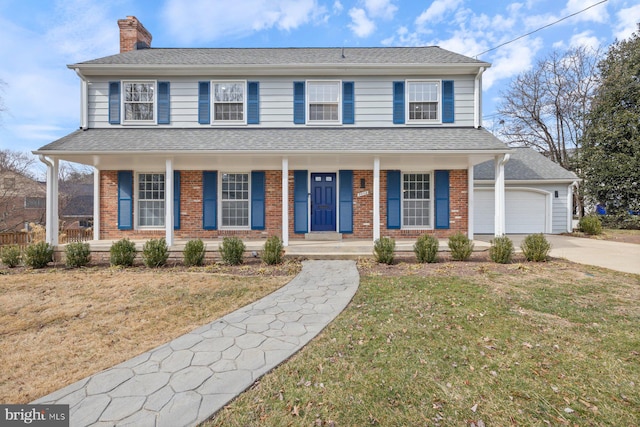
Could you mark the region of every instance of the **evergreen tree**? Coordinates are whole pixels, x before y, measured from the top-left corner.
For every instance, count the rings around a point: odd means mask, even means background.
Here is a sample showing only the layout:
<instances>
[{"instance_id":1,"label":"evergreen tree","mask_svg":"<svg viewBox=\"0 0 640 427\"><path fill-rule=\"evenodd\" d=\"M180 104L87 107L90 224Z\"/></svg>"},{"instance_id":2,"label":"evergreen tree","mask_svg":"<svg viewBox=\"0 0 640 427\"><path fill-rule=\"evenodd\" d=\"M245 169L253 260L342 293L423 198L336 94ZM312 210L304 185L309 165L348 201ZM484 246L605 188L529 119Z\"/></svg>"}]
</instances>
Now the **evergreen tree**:
<instances>
[{"instance_id":1,"label":"evergreen tree","mask_svg":"<svg viewBox=\"0 0 640 427\"><path fill-rule=\"evenodd\" d=\"M631 210L640 211L640 23L637 30L628 40L617 41L611 45L605 57L599 64L601 84L597 91L588 114L588 123L583 140L581 162L585 190L594 203L598 202L604 204L609 214L620 214Z\"/></svg>"}]
</instances>

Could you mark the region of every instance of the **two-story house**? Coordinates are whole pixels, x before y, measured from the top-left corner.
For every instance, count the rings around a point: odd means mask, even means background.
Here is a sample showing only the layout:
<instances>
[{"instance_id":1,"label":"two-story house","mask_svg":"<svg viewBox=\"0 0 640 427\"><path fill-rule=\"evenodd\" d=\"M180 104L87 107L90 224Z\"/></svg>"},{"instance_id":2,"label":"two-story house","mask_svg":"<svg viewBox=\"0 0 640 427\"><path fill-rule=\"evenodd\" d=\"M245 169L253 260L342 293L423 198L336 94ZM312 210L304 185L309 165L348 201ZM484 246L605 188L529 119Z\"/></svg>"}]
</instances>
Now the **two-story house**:
<instances>
[{"instance_id":1,"label":"two-story house","mask_svg":"<svg viewBox=\"0 0 640 427\"><path fill-rule=\"evenodd\" d=\"M473 236L473 166L491 159L495 167L495 234L504 234L504 165L510 149L481 126L482 74L490 64L435 47L361 48L151 48L151 35L134 16L119 20L121 53L68 66L80 77L82 102L80 129L35 151L48 166L49 177L56 176L60 159L94 166L94 234L96 240L165 236L171 245L175 238L213 238L233 234L247 239L278 235L286 242L325 233L337 237L373 240L383 236L411 239L428 232L442 238L459 231ZM49 179L47 193L49 223L57 223L57 190L55 180ZM56 230L47 230L50 243L57 243Z\"/></svg>"}]
</instances>

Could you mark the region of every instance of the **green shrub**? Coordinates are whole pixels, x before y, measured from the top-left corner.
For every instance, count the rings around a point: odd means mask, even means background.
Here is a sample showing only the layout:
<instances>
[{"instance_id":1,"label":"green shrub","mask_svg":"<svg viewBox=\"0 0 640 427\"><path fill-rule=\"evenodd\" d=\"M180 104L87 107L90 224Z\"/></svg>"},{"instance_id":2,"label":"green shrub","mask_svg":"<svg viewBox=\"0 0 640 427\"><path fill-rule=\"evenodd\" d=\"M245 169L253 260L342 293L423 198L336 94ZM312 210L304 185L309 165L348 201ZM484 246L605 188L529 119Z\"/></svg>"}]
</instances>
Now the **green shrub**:
<instances>
[{"instance_id":1,"label":"green shrub","mask_svg":"<svg viewBox=\"0 0 640 427\"><path fill-rule=\"evenodd\" d=\"M418 262L423 263L435 263L437 260L437 255L439 247L439 243L438 239L431 235L426 234L419 237L413 247L414 252L417 258Z\"/></svg>"},{"instance_id":2,"label":"green shrub","mask_svg":"<svg viewBox=\"0 0 640 427\"><path fill-rule=\"evenodd\" d=\"M640 230L640 215L632 215L628 213L619 214L607 215L602 216L602 223L603 227L608 228L617 229Z\"/></svg>"},{"instance_id":3,"label":"green shrub","mask_svg":"<svg viewBox=\"0 0 640 427\"><path fill-rule=\"evenodd\" d=\"M205 252L205 246L201 238L196 240L191 240L187 242L183 251L184 266L201 266L204 264Z\"/></svg>"},{"instance_id":4,"label":"green shrub","mask_svg":"<svg viewBox=\"0 0 640 427\"><path fill-rule=\"evenodd\" d=\"M66 267L84 267L90 262L91 258L90 246L89 243L76 242L67 244L65 249L66 259Z\"/></svg>"},{"instance_id":5,"label":"green shrub","mask_svg":"<svg viewBox=\"0 0 640 427\"><path fill-rule=\"evenodd\" d=\"M374 247L373 252L376 262L385 264L389 265L393 264L395 255L394 252L396 243L393 238L386 237L382 237L374 242Z\"/></svg>"},{"instance_id":6,"label":"green shrub","mask_svg":"<svg viewBox=\"0 0 640 427\"><path fill-rule=\"evenodd\" d=\"M53 261L54 248L45 242L40 242L29 245L26 249L24 256L24 261L27 266L34 268L41 268L45 267L48 263Z\"/></svg>"},{"instance_id":7,"label":"green shrub","mask_svg":"<svg viewBox=\"0 0 640 427\"><path fill-rule=\"evenodd\" d=\"M547 260L551 245L542 233L538 233L526 236L521 245L521 248L525 257L528 261L543 262Z\"/></svg>"},{"instance_id":8,"label":"green shrub","mask_svg":"<svg viewBox=\"0 0 640 427\"><path fill-rule=\"evenodd\" d=\"M600 219L597 215L589 215L581 218L579 222L579 226L580 230L587 234L594 235L598 235L602 233L602 223Z\"/></svg>"},{"instance_id":9,"label":"green shrub","mask_svg":"<svg viewBox=\"0 0 640 427\"><path fill-rule=\"evenodd\" d=\"M243 263L244 250L246 250L246 246L240 238L236 237L225 237L220 247L220 251L221 257L224 263L231 265L239 265Z\"/></svg>"},{"instance_id":10,"label":"green shrub","mask_svg":"<svg viewBox=\"0 0 640 427\"><path fill-rule=\"evenodd\" d=\"M21 260L21 252L20 248L16 245L10 245L1 250L1 260L3 264L10 268L13 268L19 265Z\"/></svg>"},{"instance_id":11,"label":"green shrub","mask_svg":"<svg viewBox=\"0 0 640 427\"><path fill-rule=\"evenodd\" d=\"M132 266L137 252L135 244L126 238L125 238L113 243L110 249L110 264L114 266Z\"/></svg>"},{"instance_id":12,"label":"green shrub","mask_svg":"<svg viewBox=\"0 0 640 427\"><path fill-rule=\"evenodd\" d=\"M169 256L168 246L164 237L159 239L151 239L146 242L143 247L142 257L144 265L150 268L156 268L165 265Z\"/></svg>"},{"instance_id":13,"label":"green shrub","mask_svg":"<svg viewBox=\"0 0 640 427\"><path fill-rule=\"evenodd\" d=\"M465 261L469 259L473 251L474 247L472 240L462 233L459 232L449 237L448 244L449 248L451 252L452 259L458 261Z\"/></svg>"},{"instance_id":14,"label":"green shrub","mask_svg":"<svg viewBox=\"0 0 640 427\"><path fill-rule=\"evenodd\" d=\"M264 245L263 250L261 254L261 258L263 262L269 265L274 265L282 263L284 254L284 248L282 240L277 236L272 236L267 239Z\"/></svg>"},{"instance_id":15,"label":"green shrub","mask_svg":"<svg viewBox=\"0 0 640 427\"><path fill-rule=\"evenodd\" d=\"M511 262L512 257L514 253L514 246L512 241L506 235L501 237L497 237L491 241L491 246L489 250L489 255L491 260L496 263L507 264Z\"/></svg>"}]
</instances>

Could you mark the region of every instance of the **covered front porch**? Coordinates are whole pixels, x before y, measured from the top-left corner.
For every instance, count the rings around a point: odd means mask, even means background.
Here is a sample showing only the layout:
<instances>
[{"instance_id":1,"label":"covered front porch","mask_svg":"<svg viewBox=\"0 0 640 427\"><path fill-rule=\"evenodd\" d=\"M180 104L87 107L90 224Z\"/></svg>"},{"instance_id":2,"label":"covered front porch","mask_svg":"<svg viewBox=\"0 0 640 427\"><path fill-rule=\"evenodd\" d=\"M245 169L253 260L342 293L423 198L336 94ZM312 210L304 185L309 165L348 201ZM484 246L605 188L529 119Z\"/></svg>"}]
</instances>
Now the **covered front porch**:
<instances>
[{"instance_id":1,"label":"covered front porch","mask_svg":"<svg viewBox=\"0 0 640 427\"><path fill-rule=\"evenodd\" d=\"M325 241L313 240L291 240L285 250L285 258L324 259L355 259L372 256L374 243L370 240L346 239L344 240ZM89 242L94 262L109 262L110 255L109 250L114 241L106 240L94 240ZM207 254L206 258L209 262L219 260L219 248L223 238L203 240ZM246 244L245 257L259 257L265 243L264 239L242 241ZM182 261L182 252L189 239L176 239L170 249L170 260L178 263ZM413 255L413 246L416 240L410 239L397 239L395 251L397 255ZM474 240L474 251L486 251L491 245L485 240ZM439 239L439 252L449 252L448 239ZM62 259L66 244L56 246L57 259ZM134 240L137 249L140 253L146 240Z\"/></svg>"}]
</instances>

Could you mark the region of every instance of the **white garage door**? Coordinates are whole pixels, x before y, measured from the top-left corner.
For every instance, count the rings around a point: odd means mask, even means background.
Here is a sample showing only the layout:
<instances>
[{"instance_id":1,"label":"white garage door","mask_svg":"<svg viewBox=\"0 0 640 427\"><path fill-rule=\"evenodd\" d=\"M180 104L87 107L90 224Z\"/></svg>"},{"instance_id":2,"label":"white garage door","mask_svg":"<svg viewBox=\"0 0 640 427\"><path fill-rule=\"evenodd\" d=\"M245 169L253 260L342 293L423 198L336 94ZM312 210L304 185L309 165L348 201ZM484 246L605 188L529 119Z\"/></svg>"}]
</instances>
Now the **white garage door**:
<instances>
[{"instance_id":1,"label":"white garage door","mask_svg":"<svg viewBox=\"0 0 640 427\"><path fill-rule=\"evenodd\" d=\"M542 232L547 232L548 212L548 195L532 189L511 189L507 188L505 194L506 234L526 234ZM481 234L494 234L494 189L480 189L476 188L474 192L474 233Z\"/></svg>"}]
</instances>

